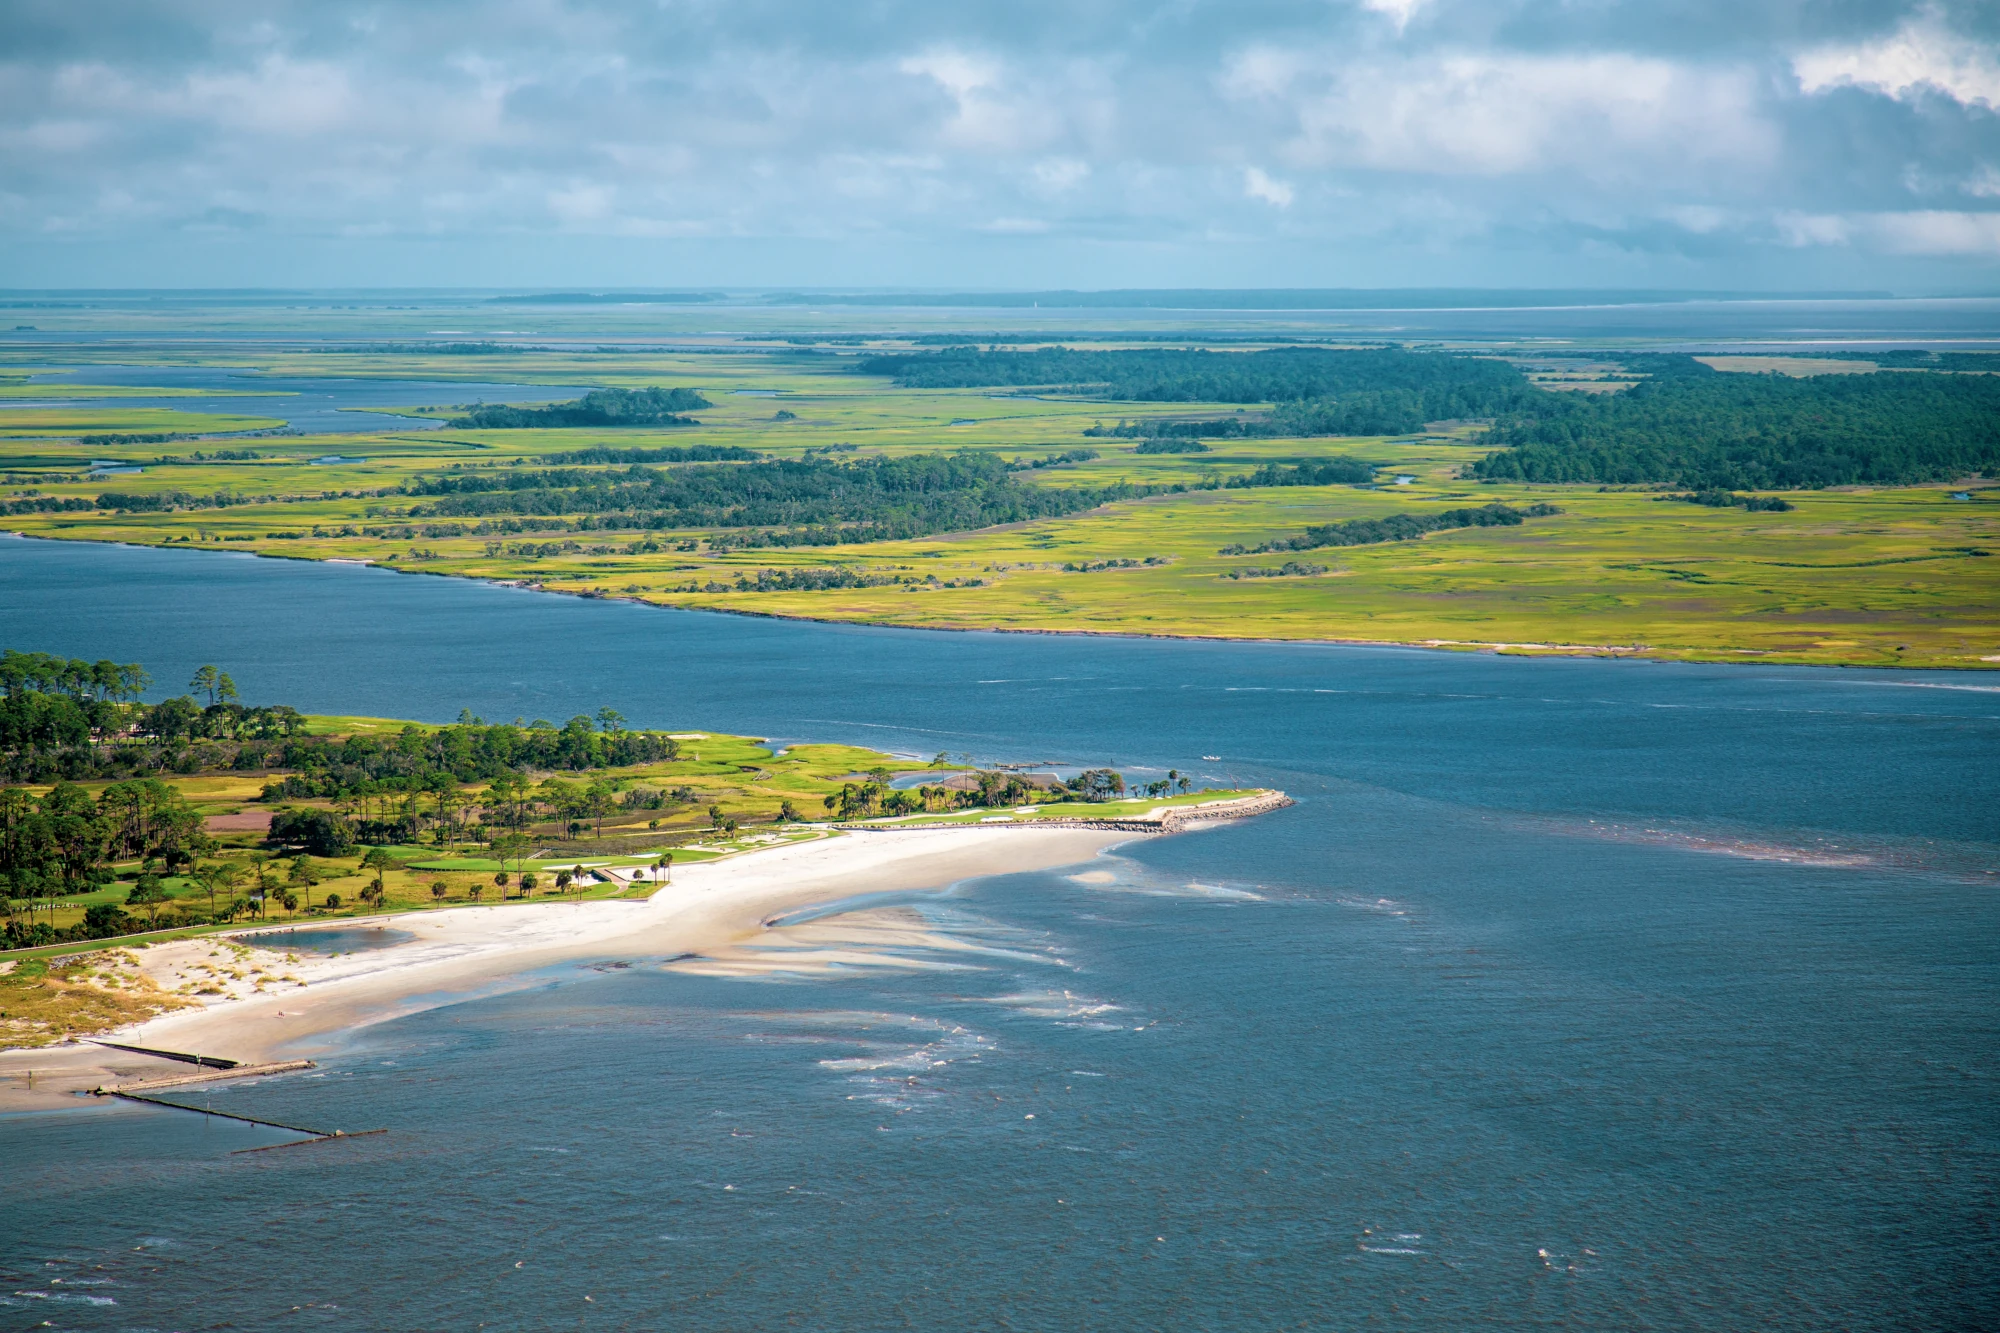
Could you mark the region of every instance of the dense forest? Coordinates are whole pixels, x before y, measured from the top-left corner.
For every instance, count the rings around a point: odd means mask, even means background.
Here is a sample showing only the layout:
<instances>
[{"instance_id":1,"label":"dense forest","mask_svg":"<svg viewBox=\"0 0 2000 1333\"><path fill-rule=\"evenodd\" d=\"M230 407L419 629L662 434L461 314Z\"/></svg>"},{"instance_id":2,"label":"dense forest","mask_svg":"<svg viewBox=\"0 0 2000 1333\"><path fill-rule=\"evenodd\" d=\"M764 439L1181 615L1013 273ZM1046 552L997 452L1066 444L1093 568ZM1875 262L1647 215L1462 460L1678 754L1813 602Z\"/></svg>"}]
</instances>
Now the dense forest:
<instances>
[{"instance_id":1,"label":"dense forest","mask_svg":"<svg viewBox=\"0 0 2000 1333\"><path fill-rule=\"evenodd\" d=\"M1505 448L1474 463L1471 474L1488 480L1540 482L1661 483L1706 491L1815 488L1848 484L1912 484L2000 470L2000 376L1901 372L1797 378L1716 372L1690 358L1658 356L1631 360L1652 377L1624 392L1600 395L1543 395L1533 410L1505 416L1485 439Z\"/></svg>"},{"instance_id":2,"label":"dense forest","mask_svg":"<svg viewBox=\"0 0 2000 1333\"><path fill-rule=\"evenodd\" d=\"M935 352L868 357L859 363L860 373L891 376L903 387L929 388L1031 386L1064 388L1116 401L1298 404L1275 434L1378 434L1417 429L1427 420L1484 418L1520 408L1538 393L1513 366L1495 359L1389 349L1354 350L1281 348L1249 352L1218 352L1196 349L1081 350L1062 347L1017 351L956 347Z\"/></svg>"},{"instance_id":3,"label":"dense forest","mask_svg":"<svg viewBox=\"0 0 2000 1333\"><path fill-rule=\"evenodd\" d=\"M1218 554L1264 553L1375 544L1412 540L1433 532L1475 527L1518 526L1527 518L1559 514L1561 510L1547 503L1518 508L1498 503L1475 508L1463 507L1425 515L1397 514L1378 519L1360 519L1307 527L1301 536L1273 539L1255 547L1234 546L1223 548Z\"/></svg>"},{"instance_id":4,"label":"dense forest","mask_svg":"<svg viewBox=\"0 0 2000 1333\"><path fill-rule=\"evenodd\" d=\"M622 472L511 469L414 479L405 493L436 498L411 510L412 517L478 517L503 514L621 514L630 526L651 529L787 526L813 528L836 541L868 541L900 538L1073 513L1146 491L1133 487L1058 488L1027 485L1013 477L1010 463L981 452L852 461L771 461L740 465L692 466L663 471L636 466Z\"/></svg>"},{"instance_id":5,"label":"dense forest","mask_svg":"<svg viewBox=\"0 0 2000 1333\"><path fill-rule=\"evenodd\" d=\"M641 426L651 427L695 425L699 422L679 414L714 405L694 389L653 387L638 390L600 389L589 392L580 399L531 408L502 405L480 405L449 422L450 427L466 429Z\"/></svg>"}]
</instances>

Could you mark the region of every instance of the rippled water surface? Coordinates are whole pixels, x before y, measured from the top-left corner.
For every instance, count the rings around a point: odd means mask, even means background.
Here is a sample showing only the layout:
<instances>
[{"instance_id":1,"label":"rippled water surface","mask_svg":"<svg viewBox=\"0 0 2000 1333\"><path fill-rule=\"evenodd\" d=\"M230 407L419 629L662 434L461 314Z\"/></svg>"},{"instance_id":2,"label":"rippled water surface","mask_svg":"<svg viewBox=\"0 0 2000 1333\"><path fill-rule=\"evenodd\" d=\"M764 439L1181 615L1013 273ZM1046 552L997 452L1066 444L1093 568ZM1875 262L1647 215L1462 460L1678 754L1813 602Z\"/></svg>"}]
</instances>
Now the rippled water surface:
<instances>
[{"instance_id":1,"label":"rippled water surface","mask_svg":"<svg viewBox=\"0 0 2000 1333\"><path fill-rule=\"evenodd\" d=\"M102 1105L0 1121L0 1323L64 1327L1139 1328L1975 1329L1995 1323L2000 1121L1994 1078L2000 1010L2000 676L1514 660L1387 650L873 631L666 612L365 570L206 554L0 540L0 635L9 646L146 661L163 681L224 660L246 695L324 712L562 718L610 703L632 720L1027 762L1098 763L1284 786L1300 804L1249 824L1130 845L1085 865L847 903L782 923L775 942L720 969L632 956L551 970L534 987L365 1030L315 1074L216 1088L214 1106L300 1123L389 1128L388 1136L231 1157L281 1135L178 1113ZM854 958L834 971L801 963L832 943Z\"/></svg>"}]
</instances>

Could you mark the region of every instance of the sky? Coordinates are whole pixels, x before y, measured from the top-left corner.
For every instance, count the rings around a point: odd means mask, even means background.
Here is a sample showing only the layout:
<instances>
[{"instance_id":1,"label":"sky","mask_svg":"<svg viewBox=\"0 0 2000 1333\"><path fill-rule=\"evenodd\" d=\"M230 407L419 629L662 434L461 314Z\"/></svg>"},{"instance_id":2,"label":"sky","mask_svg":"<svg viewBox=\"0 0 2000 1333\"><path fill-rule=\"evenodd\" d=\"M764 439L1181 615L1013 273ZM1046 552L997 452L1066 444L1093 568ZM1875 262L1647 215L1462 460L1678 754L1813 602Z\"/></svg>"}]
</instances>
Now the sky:
<instances>
[{"instance_id":1,"label":"sky","mask_svg":"<svg viewBox=\"0 0 2000 1333\"><path fill-rule=\"evenodd\" d=\"M0 286L867 287L975 288L1510 286L1889 290L1907 294L2000 292L2000 2L1992 0L1024 0L982 4L932 0L427 0L420 4L239 0L7 0L0 8Z\"/></svg>"}]
</instances>

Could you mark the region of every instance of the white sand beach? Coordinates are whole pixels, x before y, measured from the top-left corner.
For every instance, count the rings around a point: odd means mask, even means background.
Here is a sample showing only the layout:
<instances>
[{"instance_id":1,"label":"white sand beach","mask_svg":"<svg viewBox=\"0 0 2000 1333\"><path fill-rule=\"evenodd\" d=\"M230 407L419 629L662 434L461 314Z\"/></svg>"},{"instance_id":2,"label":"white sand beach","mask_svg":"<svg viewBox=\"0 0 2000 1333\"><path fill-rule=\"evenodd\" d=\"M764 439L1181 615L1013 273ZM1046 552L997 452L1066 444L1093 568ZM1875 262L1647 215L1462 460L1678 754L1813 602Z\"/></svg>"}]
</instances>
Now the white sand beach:
<instances>
[{"instance_id":1,"label":"white sand beach","mask_svg":"<svg viewBox=\"0 0 2000 1333\"><path fill-rule=\"evenodd\" d=\"M195 980L211 990L199 1007L171 1013L104 1035L106 1041L251 1063L310 1058L335 1048L346 1032L418 1011L516 987L534 970L570 959L678 960L677 967L713 958L718 973L738 970L744 946L769 936L766 924L774 915L867 893L940 887L963 879L1075 865L1132 836L1131 832L1066 828L958 827L851 834L773 848L674 870L673 882L646 899L456 907L326 923L344 930L380 928L411 936L390 945L331 956L285 947L286 933L269 934L274 948L247 948L213 936L134 950L143 969L169 991ZM75 1090L189 1072L186 1065L81 1042L57 1047L0 1053L0 1108L46 1107Z\"/></svg>"}]
</instances>

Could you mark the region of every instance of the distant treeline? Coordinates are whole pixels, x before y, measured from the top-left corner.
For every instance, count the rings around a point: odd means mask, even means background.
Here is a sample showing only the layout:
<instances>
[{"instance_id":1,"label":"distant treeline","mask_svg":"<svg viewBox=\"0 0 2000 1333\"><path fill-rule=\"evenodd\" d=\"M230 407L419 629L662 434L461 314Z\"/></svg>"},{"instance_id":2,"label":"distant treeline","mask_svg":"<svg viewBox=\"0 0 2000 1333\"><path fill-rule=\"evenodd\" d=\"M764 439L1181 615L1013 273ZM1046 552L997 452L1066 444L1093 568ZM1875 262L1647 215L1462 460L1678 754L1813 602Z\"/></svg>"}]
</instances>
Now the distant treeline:
<instances>
[{"instance_id":1,"label":"distant treeline","mask_svg":"<svg viewBox=\"0 0 2000 1333\"><path fill-rule=\"evenodd\" d=\"M9 515L21 515L39 513L76 512L93 510L99 507L99 500L86 497L70 497L39 496L29 498L0 502L0 512Z\"/></svg>"},{"instance_id":2,"label":"distant treeline","mask_svg":"<svg viewBox=\"0 0 2000 1333\"><path fill-rule=\"evenodd\" d=\"M415 480L405 492L438 499L412 508L412 517L475 517L504 514L621 514L627 526L652 529L758 527L810 527L843 541L885 540L1068 514L1150 491L1135 487L1059 488L1027 485L1013 477L1011 465L988 453L958 453L852 461L772 461L722 466L692 466L663 471L634 466L622 472L513 469Z\"/></svg>"},{"instance_id":3,"label":"distant treeline","mask_svg":"<svg viewBox=\"0 0 2000 1333\"><path fill-rule=\"evenodd\" d=\"M1179 440L1406 434L1424 429L1426 421L1441 419L1439 409L1467 409L1451 415L1474 416L1491 415L1491 411L1472 411L1473 407L1495 410L1525 402L1532 389L1489 398L1481 402L1442 401L1437 393L1428 396L1406 389L1352 391L1336 397L1281 403L1269 415L1216 418L1203 420L1120 422L1114 427L1095 426L1082 432L1087 436L1106 436L1155 440Z\"/></svg>"},{"instance_id":4,"label":"distant treeline","mask_svg":"<svg viewBox=\"0 0 2000 1333\"><path fill-rule=\"evenodd\" d=\"M190 434L177 432L152 432L148 433L110 433L88 434L78 437L80 443L87 446L123 445L146 443L162 443L198 438Z\"/></svg>"},{"instance_id":5,"label":"distant treeline","mask_svg":"<svg viewBox=\"0 0 2000 1333\"><path fill-rule=\"evenodd\" d=\"M558 465L754 461L762 456L756 451L739 446L703 444L688 446L614 448L599 446L547 455L546 462Z\"/></svg>"},{"instance_id":6,"label":"distant treeline","mask_svg":"<svg viewBox=\"0 0 2000 1333\"><path fill-rule=\"evenodd\" d=\"M1065 388L1123 401L1299 404L1267 433L1260 423L1198 423L1222 433L1319 434L1382 434L1418 429L1428 420L1490 417L1522 407L1539 392L1510 364L1487 358L1387 349L1351 350L1293 347L1244 352L1173 349L1082 350L1063 347L1010 351L955 346L934 352L869 357L857 364L860 373L892 376L900 386L922 388L1040 386Z\"/></svg>"},{"instance_id":7,"label":"distant treeline","mask_svg":"<svg viewBox=\"0 0 2000 1333\"><path fill-rule=\"evenodd\" d=\"M678 414L714 405L694 389L653 387L638 390L612 389L592 390L580 399L531 408L502 405L481 405L447 423L452 427L466 429L648 426L652 427L697 425L698 421Z\"/></svg>"},{"instance_id":8,"label":"distant treeline","mask_svg":"<svg viewBox=\"0 0 2000 1333\"><path fill-rule=\"evenodd\" d=\"M2000 377L1914 371L1801 378L1716 372L1690 357L1631 358L1653 377L1624 392L1609 394L1544 394L1531 410L1505 416L1485 439L1504 448L1473 465L1472 474L1488 480L1543 482L1662 483L1706 491L1813 488L1862 483L1911 485L2000 469Z\"/></svg>"},{"instance_id":9,"label":"distant treeline","mask_svg":"<svg viewBox=\"0 0 2000 1333\"><path fill-rule=\"evenodd\" d=\"M1234 546L1223 548L1218 554L1262 553L1351 546L1412 540L1433 532L1473 527L1521 525L1525 518L1552 515L1562 512L1555 505L1537 504L1520 509L1497 503L1475 508L1456 508L1426 515L1396 514L1378 519L1361 519L1307 527L1302 535L1288 538L1276 538L1256 547Z\"/></svg>"},{"instance_id":10,"label":"distant treeline","mask_svg":"<svg viewBox=\"0 0 2000 1333\"><path fill-rule=\"evenodd\" d=\"M84 506L124 512L162 512L176 510L224 508L267 501L223 492L202 495L176 489L151 492L104 492Z\"/></svg>"}]
</instances>

